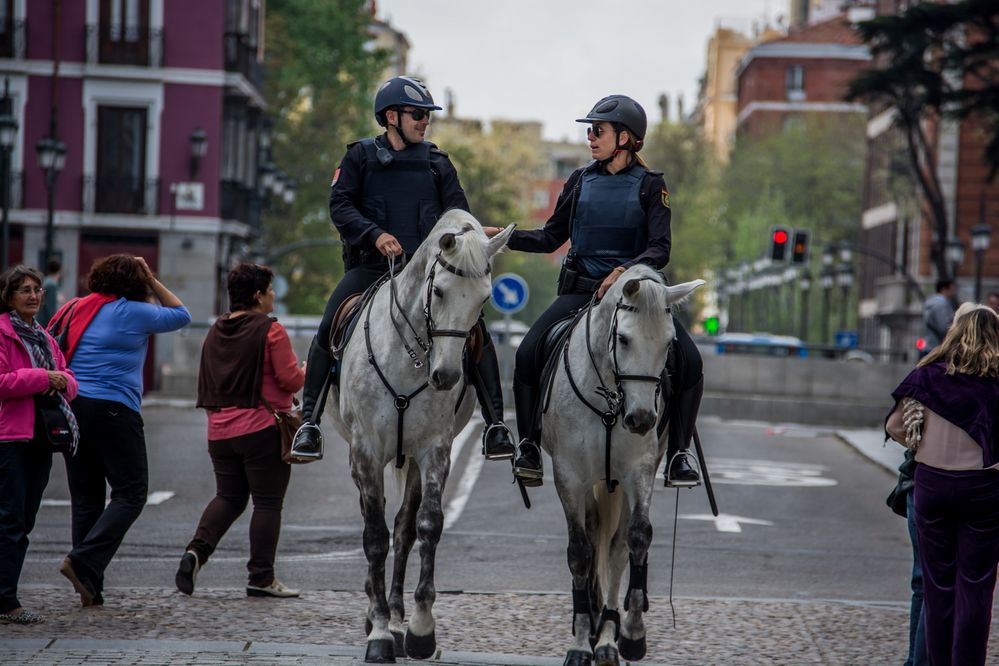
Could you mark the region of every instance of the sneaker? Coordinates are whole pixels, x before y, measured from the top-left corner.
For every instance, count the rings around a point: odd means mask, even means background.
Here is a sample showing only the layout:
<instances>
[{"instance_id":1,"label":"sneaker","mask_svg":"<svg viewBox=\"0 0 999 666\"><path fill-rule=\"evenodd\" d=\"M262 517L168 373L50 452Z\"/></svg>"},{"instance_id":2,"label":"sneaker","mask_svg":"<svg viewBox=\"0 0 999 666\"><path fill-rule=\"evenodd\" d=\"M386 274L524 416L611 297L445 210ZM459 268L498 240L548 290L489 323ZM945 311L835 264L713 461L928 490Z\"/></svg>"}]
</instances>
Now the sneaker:
<instances>
[{"instance_id":1,"label":"sneaker","mask_svg":"<svg viewBox=\"0 0 999 666\"><path fill-rule=\"evenodd\" d=\"M269 586L261 587L247 585L246 590L247 596L256 597L270 597L287 598L300 596L300 590L292 589L287 587L275 578Z\"/></svg>"},{"instance_id":2,"label":"sneaker","mask_svg":"<svg viewBox=\"0 0 999 666\"><path fill-rule=\"evenodd\" d=\"M515 451L515 447L511 439L509 428L501 421L489 426L483 433L483 454L487 460L507 460L513 458Z\"/></svg>"},{"instance_id":3,"label":"sneaker","mask_svg":"<svg viewBox=\"0 0 999 666\"><path fill-rule=\"evenodd\" d=\"M175 578L175 583L178 590L187 595L192 595L195 587L195 581L200 568L197 556L193 551L188 550L182 557Z\"/></svg>"},{"instance_id":4,"label":"sneaker","mask_svg":"<svg viewBox=\"0 0 999 666\"><path fill-rule=\"evenodd\" d=\"M665 487L694 487L700 484L700 477L698 471L691 466L688 461L689 451L682 451L673 456L665 474Z\"/></svg>"},{"instance_id":5,"label":"sneaker","mask_svg":"<svg viewBox=\"0 0 999 666\"><path fill-rule=\"evenodd\" d=\"M82 606L87 607L94 605L94 601L96 593L91 585L87 583L78 576L69 557L66 557L63 561L59 568L59 572L71 582L75 590L80 596Z\"/></svg>"},{"instance_id":6,"label":"sneaker","mask_svg":"<svg viewBox=\"0 0 999 666\"><path fill-rule=\"evenodd\" d=\"M513 475L525 486L530 487L541 486L543 482L543 472L540 447L532 441L525 439L519 444L519 455L513 464Z\"/></svg>"},{"instance_id":7,"label":"sneaker","mask_svg":"<svg viewBox=\"0 0 999 666\"><path fill-rule=\"evenodd\" d=\"M315 424L308 422L304 422L296 433L292 445L290 456L294 461L301 463L311 462L315 460L319 460L323 458L323 438L321 429Z\"/></svg>"},{"instance_id":8,"label":"sneaker","mask_svg":"<svg viewBox=\"0 0 999 666\"><path fill-rule=\"evenodd\" d=\"M43 617L35 613L25 610L22 607L8 612L0 614L0 623L27 625L39 623L44 621Z\"/></svg>"}]
</instances>

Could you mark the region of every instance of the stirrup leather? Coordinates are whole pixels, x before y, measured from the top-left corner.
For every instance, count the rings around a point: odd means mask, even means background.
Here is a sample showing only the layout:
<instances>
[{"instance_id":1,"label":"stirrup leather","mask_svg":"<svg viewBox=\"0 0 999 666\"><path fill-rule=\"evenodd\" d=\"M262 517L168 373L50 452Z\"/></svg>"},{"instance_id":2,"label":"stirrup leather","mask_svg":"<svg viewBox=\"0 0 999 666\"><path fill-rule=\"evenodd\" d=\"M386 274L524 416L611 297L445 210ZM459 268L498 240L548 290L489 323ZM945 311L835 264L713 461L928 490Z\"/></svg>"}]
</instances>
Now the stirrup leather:
<instances>
[{"instance_id":1,"label":"stirrup leather","mask_svg":"<svg viewBox=\"0 0 999 666\"><path fill-rule=\"evenodd\" d=\"M665 470L665 487L670 488L693 488L702 484L700 480L701 474L700 463L696 457L688 449L677 451L673 457L668 460ZM694 468L698 475L698 479L694 481L674 479L669 475L674 461L678 459L686 460L691 467Z\"/></svg>"}]
</instances>

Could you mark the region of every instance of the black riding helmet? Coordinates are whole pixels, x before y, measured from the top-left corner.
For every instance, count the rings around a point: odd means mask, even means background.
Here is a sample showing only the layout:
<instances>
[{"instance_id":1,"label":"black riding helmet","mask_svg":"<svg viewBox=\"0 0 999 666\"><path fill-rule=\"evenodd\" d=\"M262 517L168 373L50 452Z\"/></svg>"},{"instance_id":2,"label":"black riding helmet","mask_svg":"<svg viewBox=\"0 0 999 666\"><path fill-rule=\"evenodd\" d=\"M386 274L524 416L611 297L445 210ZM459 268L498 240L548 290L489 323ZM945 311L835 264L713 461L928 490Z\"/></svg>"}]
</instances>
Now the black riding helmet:
<instances>
[{"instance_id":1,"label":"black riding helmet","mask_svg":"<svg viewBox=\"0 0 999 666\"><path fill-rule=\"evenodd\" d=\"M409 106L431 110L442 110L442 106L436 106L429 91L422 81L414 77L400 76L386 81L377 91L374 103L374 110L376 119L380 126L387 127L387 122L384 112L393 107Z\"/></svg>"},{"instance_id":2,"label":"black riding helmet","mask_svg":"<svg viewBox=\"0 0 999 666\"><path fill-rule=\"evenodd\" d=\"M610 122L620 126L629 131L636 140L635 152L641 148L647 128L647 118L643 107L630 97L623 95L610 95L599 100L585 117L575 120L580 123L591 123L599 121Z\"/></svg>"}]
</instances>

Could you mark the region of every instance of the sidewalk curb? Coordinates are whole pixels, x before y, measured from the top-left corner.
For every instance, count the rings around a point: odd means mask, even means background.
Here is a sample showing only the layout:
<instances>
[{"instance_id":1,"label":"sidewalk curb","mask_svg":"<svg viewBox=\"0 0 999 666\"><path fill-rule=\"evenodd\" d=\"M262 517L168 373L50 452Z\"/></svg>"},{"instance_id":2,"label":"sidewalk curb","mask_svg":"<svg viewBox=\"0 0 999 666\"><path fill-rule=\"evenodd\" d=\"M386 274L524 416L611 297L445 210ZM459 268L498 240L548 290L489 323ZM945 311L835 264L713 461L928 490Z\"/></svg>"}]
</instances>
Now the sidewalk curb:
<instances>
[{"instance_id":1,"label":"sidewalk curb","mask_svg":"<svg viewBox=\"0 0 999 666\"><path fill-rule=\"evenodd\" d=\"M898 466L903 462L904 449L892 440L885 440L883 431L870 429L863 430L835 430L835 436L875 464L880 466L892 474L897 474Z\"/></svg>"}]
</instances>

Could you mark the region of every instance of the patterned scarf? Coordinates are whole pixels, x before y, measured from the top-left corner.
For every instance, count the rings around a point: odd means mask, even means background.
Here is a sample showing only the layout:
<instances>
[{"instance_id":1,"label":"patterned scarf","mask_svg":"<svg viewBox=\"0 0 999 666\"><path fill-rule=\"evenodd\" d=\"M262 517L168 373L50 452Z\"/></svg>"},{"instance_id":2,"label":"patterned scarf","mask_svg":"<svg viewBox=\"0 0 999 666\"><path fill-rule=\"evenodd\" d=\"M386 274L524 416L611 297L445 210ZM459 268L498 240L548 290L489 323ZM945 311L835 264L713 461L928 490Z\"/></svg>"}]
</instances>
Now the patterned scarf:
<instances>
[{"instance_id":1,"label":"patterned scarf","mask_svg":"<svg viewBox=\"0 0 999 666\"><path fill-rule=\"evenodd\" d=\"M21 319L16 312L10 311L10 320L16 333L25 345L29 353L33 367L54 371L56 367L50 344L50 338L43 328L35 321L29 324ZM64 394L58 393L60 410L67 420L73 435L71 454L75 454L79 439L79 428L74 414Z\"/></svg>"}]
</instances>

